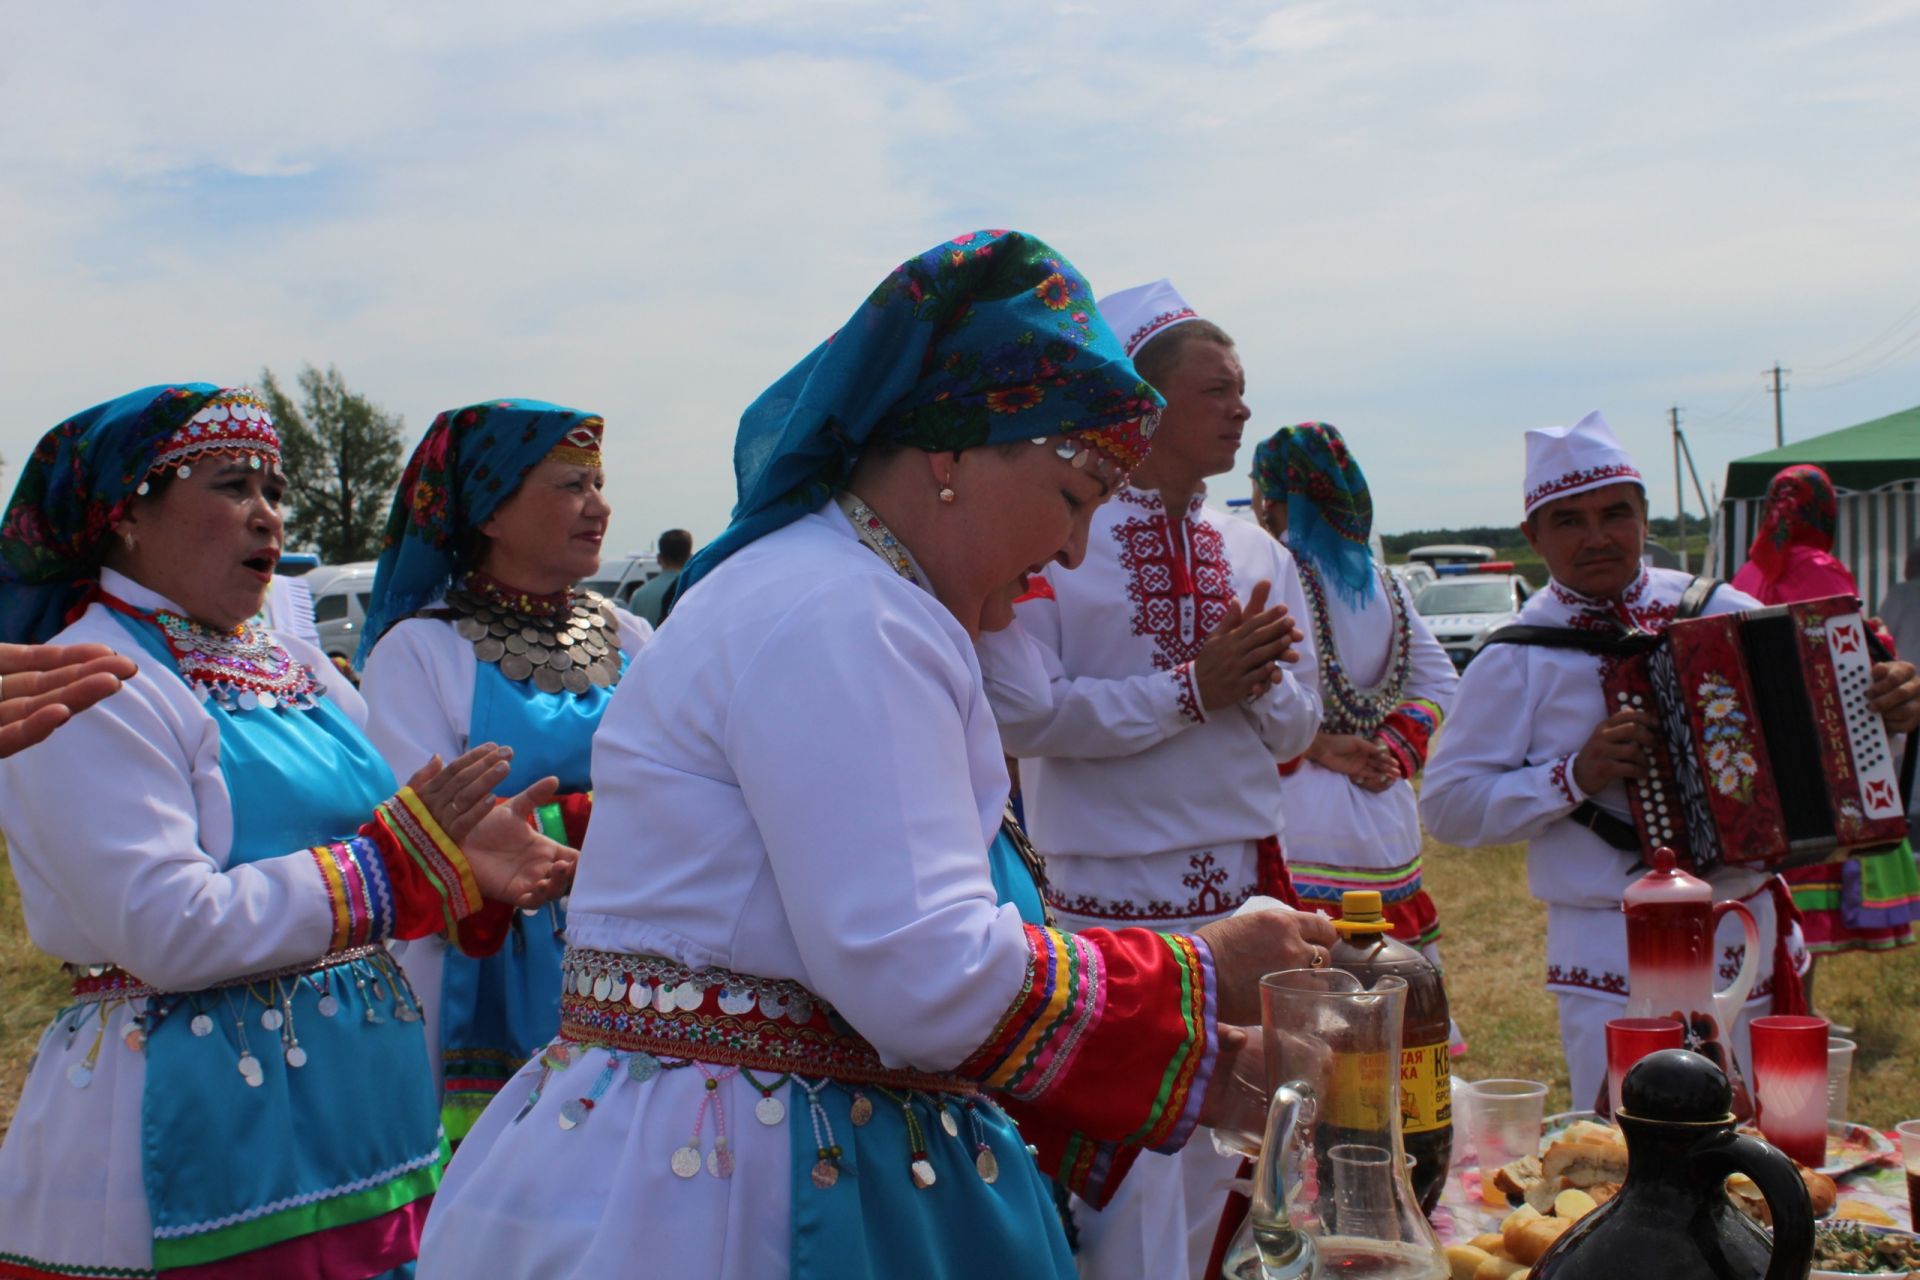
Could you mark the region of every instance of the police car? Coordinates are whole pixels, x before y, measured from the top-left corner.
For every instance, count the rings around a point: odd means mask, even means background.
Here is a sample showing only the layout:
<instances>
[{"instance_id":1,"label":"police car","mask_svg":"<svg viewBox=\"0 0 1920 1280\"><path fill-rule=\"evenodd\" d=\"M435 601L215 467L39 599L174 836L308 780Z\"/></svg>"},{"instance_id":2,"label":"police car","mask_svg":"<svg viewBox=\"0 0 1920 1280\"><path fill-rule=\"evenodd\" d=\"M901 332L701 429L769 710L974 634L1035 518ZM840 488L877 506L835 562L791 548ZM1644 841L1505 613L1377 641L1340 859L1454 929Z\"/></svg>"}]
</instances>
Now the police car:
<instances>
[{"instance_id":1,"label":"police car","mask_svg":"<svg viewBox=\"0 0 1920 1280\"><path fill-rule=\"evenodd\" d=\"M1514 572L1513 562L1491 560L1479 563L1442 564L1435 567L1438 577L1414 597L1414 605L1458 670L1463 669L1479 651L1491 631L1512 621L1533 590L1525 578Z\"/></svg>"}]
</instances>

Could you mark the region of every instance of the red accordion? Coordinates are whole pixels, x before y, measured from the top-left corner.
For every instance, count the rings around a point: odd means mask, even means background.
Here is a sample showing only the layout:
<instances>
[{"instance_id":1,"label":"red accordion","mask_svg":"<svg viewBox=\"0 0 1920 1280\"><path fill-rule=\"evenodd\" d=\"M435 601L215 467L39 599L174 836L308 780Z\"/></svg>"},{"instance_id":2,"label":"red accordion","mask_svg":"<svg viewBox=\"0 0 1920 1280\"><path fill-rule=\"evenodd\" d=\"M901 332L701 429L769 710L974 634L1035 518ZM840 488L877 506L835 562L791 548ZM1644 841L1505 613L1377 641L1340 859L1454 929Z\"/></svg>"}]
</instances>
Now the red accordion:
<instances>
[{"instance_id":1,"label":"red accordion","mask_svg":"<svg viewBox=\"0 0 1920 1280\"><path fill-rule=\"evenodd\" d=\"M1659 721L1651 776L1627 787L1632 819L1645 855L1665 844L1696 870L1726 864L1775 869L1892 847L1906 836L1906 815L1885 723L1866 704L1872 663L1860 603L1850 597L1830 598L1674 622L1648 651L1619 659L1603 681L1610 709L1648 709Z\"/></svg>"}]
</instances>

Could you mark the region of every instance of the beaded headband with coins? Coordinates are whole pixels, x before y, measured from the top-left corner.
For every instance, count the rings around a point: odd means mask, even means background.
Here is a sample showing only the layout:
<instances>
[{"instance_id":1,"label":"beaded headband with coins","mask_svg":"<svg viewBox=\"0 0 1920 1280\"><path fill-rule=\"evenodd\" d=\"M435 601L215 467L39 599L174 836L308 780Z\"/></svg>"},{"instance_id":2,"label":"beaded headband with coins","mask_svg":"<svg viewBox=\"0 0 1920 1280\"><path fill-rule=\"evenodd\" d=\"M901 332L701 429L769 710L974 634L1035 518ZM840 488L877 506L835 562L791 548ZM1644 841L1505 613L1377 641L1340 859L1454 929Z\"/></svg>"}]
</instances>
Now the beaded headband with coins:
<instances>
[{"instance_id":1,"label":"beaded headband with coins","mask_svg":"<svg viewBox=\"0 0 1920 1280\"><path fill-rule=\"evenodd\" d=\"M580 694L617 684L621 670L621 650L617 628L607 599L592 590L543 596L514 592L475 572L445 594L443 604L458 633L473 644L477 661L495 666L508 681L532 683L543 692Z\"/></svg>"},{"instance_id":2,"label":"beaded headband with coins","mask_svg":"<svg viewBox=\"0 0 1920 1280\"><path fill-rule=\"evenodd\" d=\"M193 466L204 458L219 456L244 458L252 469L281 473L281 445L269 409L250 388L231 388L219 391L159 445L153 462L133 492L144 497L150 492L152 477L172 469L183 478L191 477Z\"/></svg>"},{"instance_id":3,"label":"beaded headband with coins","mask_svg":"<svg viewBox=\"0 0 1920 1280\"><path fill-rule=\"evenodd\" d=\"M554 446L546 456L546 460L572 465L602 468L602 441L605 425L603 418L595 416L584 419L571 428L559 443Z\"/></svg>"}]
</instances>

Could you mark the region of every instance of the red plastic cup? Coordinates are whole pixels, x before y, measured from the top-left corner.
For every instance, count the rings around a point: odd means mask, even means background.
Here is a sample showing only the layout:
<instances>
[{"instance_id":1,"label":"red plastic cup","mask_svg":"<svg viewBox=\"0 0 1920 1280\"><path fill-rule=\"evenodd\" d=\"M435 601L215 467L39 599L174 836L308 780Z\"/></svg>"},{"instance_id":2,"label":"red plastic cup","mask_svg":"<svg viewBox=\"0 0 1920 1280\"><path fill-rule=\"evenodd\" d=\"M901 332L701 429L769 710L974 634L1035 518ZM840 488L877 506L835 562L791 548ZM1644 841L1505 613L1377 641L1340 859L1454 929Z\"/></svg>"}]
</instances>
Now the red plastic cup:
<instances>
[{"instance_id":1,"label":"red plastic cup","mask_svg":"<svg viewBox=\"0 0 1920 1280\"><path fill-rule=\"evenodd\" d=\"M1751 1031L1754 1089L1759 1127L1766 1140L1802 1165L1816 1169L1826 1163L1827 1133L1827 1058L1829 1027L1826 1018L1799 1016L1771 1016L1752 1020Z\"/></svg>"},{"instance_id":2,"label":"red plastic cup","mask_svg":"<svg viewBox=\"0 0 1920 1280\"><path fill-rule=\"evenodd\" d=\"M1684 1047L1684 1027L1678 1020L1667 1018L1616 1018L1608 1021L1605 1028L1608 1064L1608 1084L1611 1113L1617 1116L1621 1108L1621 1086L1627 1071L1642 1058L1656 1051Z\"/></svg>"}]
</instances>

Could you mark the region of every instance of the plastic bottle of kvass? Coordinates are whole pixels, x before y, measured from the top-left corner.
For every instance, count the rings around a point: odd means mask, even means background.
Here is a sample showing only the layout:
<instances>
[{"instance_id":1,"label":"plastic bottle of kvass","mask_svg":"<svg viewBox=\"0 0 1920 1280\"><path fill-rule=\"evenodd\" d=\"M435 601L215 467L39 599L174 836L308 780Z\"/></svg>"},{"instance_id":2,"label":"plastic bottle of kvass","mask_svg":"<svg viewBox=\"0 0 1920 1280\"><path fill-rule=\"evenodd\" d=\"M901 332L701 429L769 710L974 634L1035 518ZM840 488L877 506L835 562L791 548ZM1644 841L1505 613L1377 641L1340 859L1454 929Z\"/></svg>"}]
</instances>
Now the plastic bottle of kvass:
<instances>
[{"instance_id":1,"label":"plastic bottle of kvass","mask_svg":"<svg viewBox=\"0 0 1920 1280\"><path fill-rule=\"evenodd\" d=\"M1431 1213L1443 1191L1450 1163L1452 1140L1449 1045L1450 1015L1444 986L1436 968L1415 949L1391 937L1378 891L1347 891L1342 896L1342 918L1333 922L1341 938L1331 949L1330 965L1352 973L1370 990L1380 976L1395 975L1407 981L1409 990L1403 1023L1400 1071L1403 1148L1413 1158L1412 1185L1424 1213Z\"/></svg>"}]
</instances>

